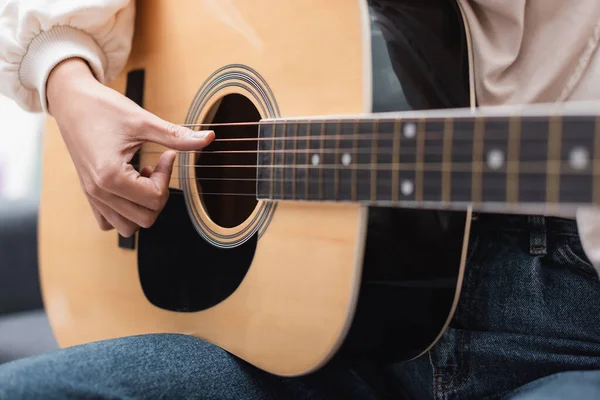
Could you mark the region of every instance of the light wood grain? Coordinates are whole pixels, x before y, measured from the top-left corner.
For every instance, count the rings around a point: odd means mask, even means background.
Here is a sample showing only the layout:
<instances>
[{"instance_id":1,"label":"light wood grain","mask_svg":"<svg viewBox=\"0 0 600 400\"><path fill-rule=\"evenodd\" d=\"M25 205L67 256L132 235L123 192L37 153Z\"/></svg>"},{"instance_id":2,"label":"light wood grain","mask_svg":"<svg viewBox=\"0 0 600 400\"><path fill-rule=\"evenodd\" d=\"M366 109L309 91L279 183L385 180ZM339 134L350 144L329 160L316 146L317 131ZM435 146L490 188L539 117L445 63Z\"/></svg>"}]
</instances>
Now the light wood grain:
<instances>
[{"instance_id":1,"label":"light wood grain","mask_svg":"<svg viewBox=\"0 0 600 400\"><path fill-rule=\"evenodd\" d=\"M136 252L117 248L117 233L100 231L80 188L76 173L54 122L49 120L44 141L43 178L39 236L40 271L45 304L54 333L62 347L108 338L145 333L172 332L194 335L212 342L264 369L281 375L298 375L314 370L329 358L344 336L354 304L360 269L365 214L359 206L289 203L280 204L268 229L260 241L252 266L240 287L225 301L206 311L188 314L169 312L152 306L143 295L137 275ZM366 52L360 2L344 0L304 0L300 1L238 0L234 2L179 0L150 0L139 3L134 47L126 71L136 68L146 68L145 108L174 123L182 123L197 89L214 70L231 63L246 63L267 79L284 117L370 112L370 90L362 77L370 77L364 58ZM111 86L124 93L125 77L124 73ZM145 155L141 166L154 163L158 155ZM161 150L158 146L149 145L143 150ZM172 180L171 187L178 187L178 181Z\"/></svg>"}]
</instances>

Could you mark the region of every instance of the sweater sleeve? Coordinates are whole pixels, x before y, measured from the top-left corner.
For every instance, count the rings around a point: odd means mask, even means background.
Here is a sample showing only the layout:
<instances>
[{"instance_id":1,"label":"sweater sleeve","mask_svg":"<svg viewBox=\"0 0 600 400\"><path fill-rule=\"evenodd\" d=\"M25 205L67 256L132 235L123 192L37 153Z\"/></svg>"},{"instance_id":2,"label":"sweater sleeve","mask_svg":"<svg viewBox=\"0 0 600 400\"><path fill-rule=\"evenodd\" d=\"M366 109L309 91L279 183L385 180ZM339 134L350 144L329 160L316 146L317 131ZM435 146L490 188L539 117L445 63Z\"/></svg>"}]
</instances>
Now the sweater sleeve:
<instances>
[{"instance_id":1,"label":"sweater sleeve","mask_svg":"<svg viewBox=\"0 0 600 400\"><path fill-rule=\"evenodd\" d=\"M46 91L46 81L53 68L62 61L69 58L79 57L87 61L96 78L103 83L107 83L116 78L125 66L131 49L134 28L135 0L87 0L83 1L63 0L5 0L4 5L0 7L0 92L18 103L23 109L33 112L47 112Z\"/></svg>"}]
</instances>

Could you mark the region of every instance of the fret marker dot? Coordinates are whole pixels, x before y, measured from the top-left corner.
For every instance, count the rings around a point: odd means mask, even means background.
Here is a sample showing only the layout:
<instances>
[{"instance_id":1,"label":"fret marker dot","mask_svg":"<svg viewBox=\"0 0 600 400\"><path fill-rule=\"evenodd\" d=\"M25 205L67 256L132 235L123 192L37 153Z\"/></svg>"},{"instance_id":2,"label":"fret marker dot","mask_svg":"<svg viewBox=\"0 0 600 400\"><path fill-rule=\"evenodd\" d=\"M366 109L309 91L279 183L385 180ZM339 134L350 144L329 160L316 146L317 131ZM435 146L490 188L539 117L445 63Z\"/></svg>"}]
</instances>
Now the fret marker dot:
<instances>
[{"instance_id":1,"label":"fret marker dot","mask_svg":"<svg viewBox=\"0 0 600 400\"><path fill-rule=\"evenodd\" d=\"M496 170L502 168L504 164L504 155L502 151L495 149L493 149L488 153L487 162L489 168Z\"/></svg>"},{"instance_id":2,"label":"fret marker dot","mask_svg":"<svg viewBox=\"0 0 600 400\"><path fill-rule=\"evenodd\" d=\"M573 169L578 170L582 170L588 167L589 161L589 157L588 153L586 149L581 147L577 147L572 149L569 155L569 164Z\"/></svg>"},{"instance_id":3,"label":"fret marker dot","mask_svg":"<svg viewBox=\"0 0 600 400\"><path fill-rule=\"evenodd\" d=\"M352 160L352 158L350 154L348 153L344 153L341 160L343 165L345 166L349 166Z\"/></svg>"},{"instance_id":4,"label":"fret marker dot","mask_svg":"<svg viewBox=\"0 0 600 400\"><path fill-rule=\"evenodd\" d=\"M407 123L404 125L403 132L405 137L409 139L414 138L416 134L417 129L415 124L413 123Z\"/></svg>"},{"instance_id":5,"label":"fret marker dot","mask_svg":"<svg viewBox=\"0 0 600 400\"><path fill-rule=\"evenodd\" d=\"M314 154L311 158L311 162L313 166L315 166L319 165L320 161L320 158L318 154Z\"/></svg>"},{"instance_id":6,"label":"fret marker dot","mask_svg":"<svg viewBox=\"0 0 600 400\"><path fill-rule=\"evenodd\" d=\"M414 189L414 186L412 182L408 180L406 180L402 182L401 187L401 191L403 195L408 196L412 194Z\"/></svg>"}]
</instances>

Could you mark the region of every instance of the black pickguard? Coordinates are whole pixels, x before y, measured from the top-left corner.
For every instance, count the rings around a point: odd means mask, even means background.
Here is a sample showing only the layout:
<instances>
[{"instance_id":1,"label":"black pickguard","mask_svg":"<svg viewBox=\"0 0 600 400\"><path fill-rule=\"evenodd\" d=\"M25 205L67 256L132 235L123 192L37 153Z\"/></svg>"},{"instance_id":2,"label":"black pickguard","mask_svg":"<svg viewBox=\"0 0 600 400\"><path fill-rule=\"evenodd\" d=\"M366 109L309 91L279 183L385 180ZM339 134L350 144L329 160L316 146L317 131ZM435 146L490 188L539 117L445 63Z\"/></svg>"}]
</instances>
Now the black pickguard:
<instances>
[{"instance_id":1,"label":"black pickguard","mask_svg":"<svg viewBox=\"0 0 600 400\"><path fill-rule=\"evenodd\" d=\"M356 315L347 338L334 362L355 359L392 361L413 358L425 349L437 336L447 320L455 295L466 215L461 212L446 212L371 207L369 216L362 283ZM469 95L466 40L459 11L454 2L445 0L422 2L414 1L370 0L369 4L373 15L373 112L458 107L469 106ZM140 230L138 257L140 281L149 301L161 308L177 311L199 311L215 305L233 293L243 279L252 261L256 244L256 237L237 248L220 249L206 243L195 231L191 223L182 196L172 195L165 209L153 228Z\"/></svg>"},{"instance_id":2,"label":"black pickguard","mask_svg":"<svg viewBox=\"0 0 600 400\"><path fill-rule=\"evenodd\" d=\"M183 195L177 190L171 190L169 201L151 228L139 230L138 268L141 285L146 296L151 303L158 307L173 311L184 312L200 311L214 306L224 300L235 291L244 278L252 261L256 247L256 235L243 244L233 249L221 249L213 246L198 235L189 219Z\"/></svg>"}]
</instances>

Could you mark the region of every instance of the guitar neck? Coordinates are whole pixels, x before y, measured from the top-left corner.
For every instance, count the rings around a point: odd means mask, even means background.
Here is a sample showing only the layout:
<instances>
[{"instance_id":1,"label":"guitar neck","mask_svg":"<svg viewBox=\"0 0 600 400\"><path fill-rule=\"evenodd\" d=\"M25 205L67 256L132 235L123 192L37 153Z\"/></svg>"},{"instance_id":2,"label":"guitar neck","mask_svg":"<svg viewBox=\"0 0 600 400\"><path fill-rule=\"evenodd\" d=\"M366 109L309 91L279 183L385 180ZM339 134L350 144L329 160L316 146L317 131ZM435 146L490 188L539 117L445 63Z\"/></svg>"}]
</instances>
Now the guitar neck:
<instances>
[{"instance_id":1,"label":"guitar neck","mask_svg":"<svg viewBox=\"0 0 600 400\"><path fill-rule=\"evenodd\" d=\"M259 199L352 202L420 207L463 209L470 206L477 210L545 211L549 208L569 209L583 205L597 204L600 199L600 119L592 113L519 113L475 113L463 111L427 114L373 115L362 118L348 118L265 120L260 124L257 190Z\"/></svg>"}]
</instances>

